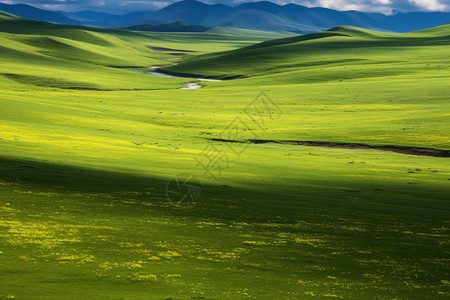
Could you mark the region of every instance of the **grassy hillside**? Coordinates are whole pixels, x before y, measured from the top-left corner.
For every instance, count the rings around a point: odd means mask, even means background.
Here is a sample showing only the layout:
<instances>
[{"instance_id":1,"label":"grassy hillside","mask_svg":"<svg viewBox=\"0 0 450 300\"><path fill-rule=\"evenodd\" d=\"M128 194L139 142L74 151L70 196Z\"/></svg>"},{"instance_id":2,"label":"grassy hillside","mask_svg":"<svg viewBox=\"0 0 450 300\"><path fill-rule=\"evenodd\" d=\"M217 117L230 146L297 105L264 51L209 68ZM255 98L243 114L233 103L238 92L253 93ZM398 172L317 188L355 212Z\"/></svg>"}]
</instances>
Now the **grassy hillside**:
<instances>
[{"instance_id":1,"label":"grassy hillside","mask_svg":"<svg viewBox=\"0 0 450 300\"><path fill-rule=\"evenodd\" d=\"M446 133L449 129L446 114L435 110L436 105L446 105L448 85L449 46L450 42L449 36L450 24L438 28L406 34L395 34L383 33L351 27L339 27L320 33L269 41L235 50L208 54L188 58L175 65L161 69L169 72L199 74L198 76L220 78L247 77L247 79L214 84L216 88L232 86L236 89L245 89L251 84L270 91L283 86L283 102L290 98L293 104L300 99L313 99L320 97L326 106L327 99L332 94L332 104L348 104L348 112L344 114L337 112L322 116L330 119L325 125L322 118L308 116L311 111L316 115L321 113L319 109L290 108L286 114L292 114L292 118L286 125L282 131L264 133L264 137L271 140L290 139L296 138L322 141L349 142L383 145L421 146L425 144L440 149L447 149L450 145ZM426 109L434 112L432 116L419 114L411 115L410 111L401 107L399 103L413 104L413 99L417 100L421 110ZM313 125L305 131L303 122L298 122L299 114ZM352 105L366 103L368 109L352 110ZM418 125L425 119L432 123L433 133L429 131L430 127ZM375 121L384 110L386 114L382 119ZM375 103L381 104L378 109L371 105ZM359 125L353 127L354 121Z\"/></svg>"},{"instance_id":2,"label":"grassy hillside","mask_svg":"<svg viewBox=\"0 0 450 300\"><path fill-rule=\"evenodd\" d=\"M277 33L268 33L264 38L264 32L254 31L241 36L224 34L204 33L193 33L184 35L179 33L142 33L120 30L103 30L84 27L76 27L26 20L4 13L4 17L0 21L2 30L0 36L2 59L0 82L13 80L17 83L29 83L37 86L72 88L111 89L154 89L175 88L180 86L181 80L168 80L164 78L156 78L150 81L147 75L136 73L131 73L129 69L146 67L154 65L164 65L178 60L181 56L176 56L171 53L150 50L150 47L159 45L170 46L182 46L182 50L190 50L191 55L202 53L205 49L216 50L230 49L274 37ZM286 36L286 33L279 33L278 36ZM86 79L86 73L91 75ZM218 39L223 42L217 44Z\"/></svg>"},{"instance_id":3,"label":"grassy hillside","mask_svg":"<svg viewBox=\"0 0 450 300\"><path fill-rule=\"evenodd\" d=\"M284 35L284 37L296 36L299 35L291 32L283 31L262 31L247 29L231 27L214 27L207 32L213 34L225 35L229 35L243 37L248 38L249 36L254 37L266 38L269 36L273 39L281 38L280 35Z\"/></svg>"},{"instance_id":4,"label":"grassy hillside","mask_svg":"<svg viewBox=\"0 0 450 300\"><path fill-rule=\"evenodd\" d=\"M0 11L0 20L8 20L21 19L17 16L13 15L6 12Z\"/></svg>"},{"instance_id":5,"label":"grassy hillside","mask_svg":"<svg viewBox=\"0 0 450 300\"><path fill-rule=\"evenodd\" d=\"M446 27L405 35L392 35L343 27L317 35L272 41L237 50L231 50L259 42L263 37L216 33L188 34L109 31L12 20L1 24L0 110L0 298L33 299L331 299L446 299L450 296L449 231L449 189L450 169L447 157L420 156L372 149L320 147L280 143L240 144L210 139L248 140L253 139L339 142L449 150L449 48ZM170 51L155 51L146 46L191 50L172 70L215 76L244 75L250 78L218 82L199 82L195 79L159 77L128 71L134 68L172 63ZM204 188L195 206L173 206L166 193L174 174L191 173ZM254 120L265 123L260 128L244 111L264 91L277 105ZM215 180L199 164L213 148L222 153L220 164L211 167ZM226 130L237 116L249 126L235 136L233 130ZM179 89L185 81L203 85L197 90Z\"/></svg>"},{"instance_id":6,"label":"grassy hillside","mask_svg":"<svg viewBox=\"0 0 450 300\"><path fill-rule=\"evenodd\" d=\"M291 83L299 83L307 81L316 81L318 78L310 78L316 74L323 78L340 78L345 74L336 73L336 65L345 65L348 69L345 79L360 78L362 73L351 69L363 65L367 74L376 74L379 67L386 68L381 75L386 75L386 72L405 73L412 73L416 70L422 70L424 64L435 70L443 67L442 60L448 58L447 47L450 42L448 35L450 24L430 30L405 34L399 34L383 33L346 26L331 29L325 32L269 41L239 49L225 52L208 54L188 59L177 65L164 69L174 72L199 74L219 77L268 75L276 73L288 73ZM428 46L436 48L433 55L429 57L424 56ZM323 72L318 73L318 66Z\"/></svg>"}]
</instances>

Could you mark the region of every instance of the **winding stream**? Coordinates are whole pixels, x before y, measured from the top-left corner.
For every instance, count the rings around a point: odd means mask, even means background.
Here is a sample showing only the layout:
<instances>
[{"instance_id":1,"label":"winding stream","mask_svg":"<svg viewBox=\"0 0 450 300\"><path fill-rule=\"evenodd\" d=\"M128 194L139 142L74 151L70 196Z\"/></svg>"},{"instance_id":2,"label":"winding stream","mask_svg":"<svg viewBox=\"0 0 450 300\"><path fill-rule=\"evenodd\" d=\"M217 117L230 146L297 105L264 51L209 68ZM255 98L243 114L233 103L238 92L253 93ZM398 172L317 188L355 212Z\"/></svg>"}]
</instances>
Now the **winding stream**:
<instances>
[{"instance_id":1,"label":"winding stream","mask_svg":"<svg viewBox=\"0 0 450 300\"><path fill-rule=\"evenodd\" d=\"M195 79L201 81L203 81L218 82L223 80L216 79L196 78L184 76L178 76L164 73L160 72L147 72L147 74L156 76L165 77L182 78ZM192 83L186 83L185 86L180 89L198 89L202 87L200 84Z\"/></svg>"}]
</instances>

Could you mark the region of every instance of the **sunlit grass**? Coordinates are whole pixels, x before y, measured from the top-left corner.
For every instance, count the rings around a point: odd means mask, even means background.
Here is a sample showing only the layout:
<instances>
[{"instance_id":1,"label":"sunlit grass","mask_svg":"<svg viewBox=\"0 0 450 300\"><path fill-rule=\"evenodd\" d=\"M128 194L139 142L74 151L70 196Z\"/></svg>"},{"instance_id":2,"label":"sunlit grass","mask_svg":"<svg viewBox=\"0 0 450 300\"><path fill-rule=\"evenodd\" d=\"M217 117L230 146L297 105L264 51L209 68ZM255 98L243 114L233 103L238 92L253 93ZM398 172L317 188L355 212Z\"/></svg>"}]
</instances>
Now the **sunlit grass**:
<instances>
[{"instance_id":1,"label":"sunlit grass","mask_svg":"<svg viewBox=\"0 0 450 300\"><path fill-rule=\"evenodd\" d=\"M448 41L445 28L413 34L409 37L442 36L437 46L435 37L418 46L366 48L367 53L344 47L351 37L341 40L333 37L334 50L328 49L328 40L306 43L317 48L312 52L296 42L277 62L227 66L234 73L249 70L247 79L207 83L199 90L180 90L182 83L190 79L160 78L110 66L137 64L143 67L159 63L171 55L150 50L147 45L200 51L192 55L233 49L264 39L259 36L212 34L142 34L119 31L92 31L49 24L41 28L20 23L0 35L5 55L0 64L0 108L0 274L0 298L19 299L171 299L311 299L447 299L450 295L448 250L449 246L448 158L423 157L369 149L348 149L275 144L250 145L237 157L227 143L209 140L218 137L237 116L252 124L244 109L262 90L282 109L283 115L267 121L265 130L252 125L242 140L256 133L259 139L339 142L449 149L448 126ZM167 181L178 173L194 174L203 183L202 195L194 207L174 207L166 198ZM196 162L208 144L221 149L230 157L230 164L215 181ZM391 34L351 31L357 41L388 38L395 42L398 36ZM222 65L198 65L198 71ZM52 50L55 42L68 52ZM106 90L78 90L74 87ZM212 68L206 75L222 70ZM84 55L73 54L82 48ZM16 34L27 28L26 34Z\"/></svg>"}]
</instances>

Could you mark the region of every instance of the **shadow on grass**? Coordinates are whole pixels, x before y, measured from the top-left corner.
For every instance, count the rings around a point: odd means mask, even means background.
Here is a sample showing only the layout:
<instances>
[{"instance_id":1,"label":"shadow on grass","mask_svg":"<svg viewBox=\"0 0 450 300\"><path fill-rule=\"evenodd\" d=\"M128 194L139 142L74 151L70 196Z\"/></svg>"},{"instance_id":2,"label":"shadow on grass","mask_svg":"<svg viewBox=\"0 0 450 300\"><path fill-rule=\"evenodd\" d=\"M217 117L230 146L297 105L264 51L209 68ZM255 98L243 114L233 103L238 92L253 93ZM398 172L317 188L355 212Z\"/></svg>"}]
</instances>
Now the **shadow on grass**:
<instances>
[{"instance_id":1,"label":"shadow on grass","mask_svg":"<svg viewBox=\"0 0 450 300\"><path fill-rule=\"evenodd\" d=\"M24 186L34 191L66 193L95 194L107 194L119 200L129 197L140 203L150 203L163 214L214 219L227 221L266 222L295 222L299 220L322 218L332 220L339 217L350 216L360 219L383 219L387 216L404 219L419 218L434 216L440 220L449 210L449 205L445 198L445 188L432 186L401 184L386 180L382 182L367 180L357 181L337 180L331 176L322 180L305 178L270 184L249 183L248 188L233 187L219 184L215 185L203 184L202 196L194 206L187 208L181 208L171 204L166 194L168 181L159 178L122 172L91 169L14 158L0 157L0 180ZM92 201L103 201L101 196L94 200L88 197Z\"/></svg>"},{"instance_id":2,"label":"shadow on grass","mask_svg":"<svg viewBox=\"0 0 450 300\"><path fill-rule=\"evenodd\" d=\"M125 200L131 198L135 201L142 203L151 203L153 208L164 214L183 216L227 219L234 220L242 218L246 219L250 216L259 220L270 218L274 209L268 209L267 205L273 207L276 202L281 201L278 205L283 210L282 199L269 194L265 191L255 191L222 185L206 185L202 182L202 198L193 206L188 208L175 206L167 199L167 188L168 180L122 172L82 168L73 166L56 164L45 162L4 157L0 157L0 180L18 185L30 190L38 192L52 192L66 194L78 193L89 197L90 201L110 201L111 197L105 200L100 196L95 195L107 194L117 200ZM147 209L143 205L141 209Z\"/></svg>"}]
</instances>

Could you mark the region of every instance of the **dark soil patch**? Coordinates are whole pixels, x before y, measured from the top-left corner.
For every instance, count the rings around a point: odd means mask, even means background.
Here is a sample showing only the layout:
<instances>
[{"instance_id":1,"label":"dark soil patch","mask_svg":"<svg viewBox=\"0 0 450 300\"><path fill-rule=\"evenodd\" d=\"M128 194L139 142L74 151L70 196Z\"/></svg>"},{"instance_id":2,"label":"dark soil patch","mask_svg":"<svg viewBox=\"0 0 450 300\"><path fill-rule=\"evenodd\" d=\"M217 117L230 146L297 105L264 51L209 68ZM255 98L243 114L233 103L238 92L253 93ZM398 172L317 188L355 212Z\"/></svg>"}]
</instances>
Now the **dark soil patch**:
<instances>
[{"instance_id":1,"label":"dark soil patch","mask_svg":"<svg viewBox=\"0 0 450 300\"><path fill-rule=\"evenodd\" d=\"M131 89L103 89L93 88L75 87L72 87L68 88L61 88L63 89L80 90L97 91L151 91L156 89L137 89L139 88Z\"/></svg>"},{"instance_id":2,"label":"dark soil patch","mask_svg":"<svg viewBox=\"0 0 450 300\"><path fill-rule=\"evenodd\" d=\"M441 150L426 148L411 147L399 146L380 146L363 144L353 143L320 142L308 141L301 141L279 140L262 140L256 139L241 141L236 140L214 139L210 140L233 143L244 143L261 144L270 143L281 144L298 145L318 147L340 148L351 149L371 149L394 152L403 154L421 156L444 157L450 157L450 150Z\"/></svg>"}]
</instances>

